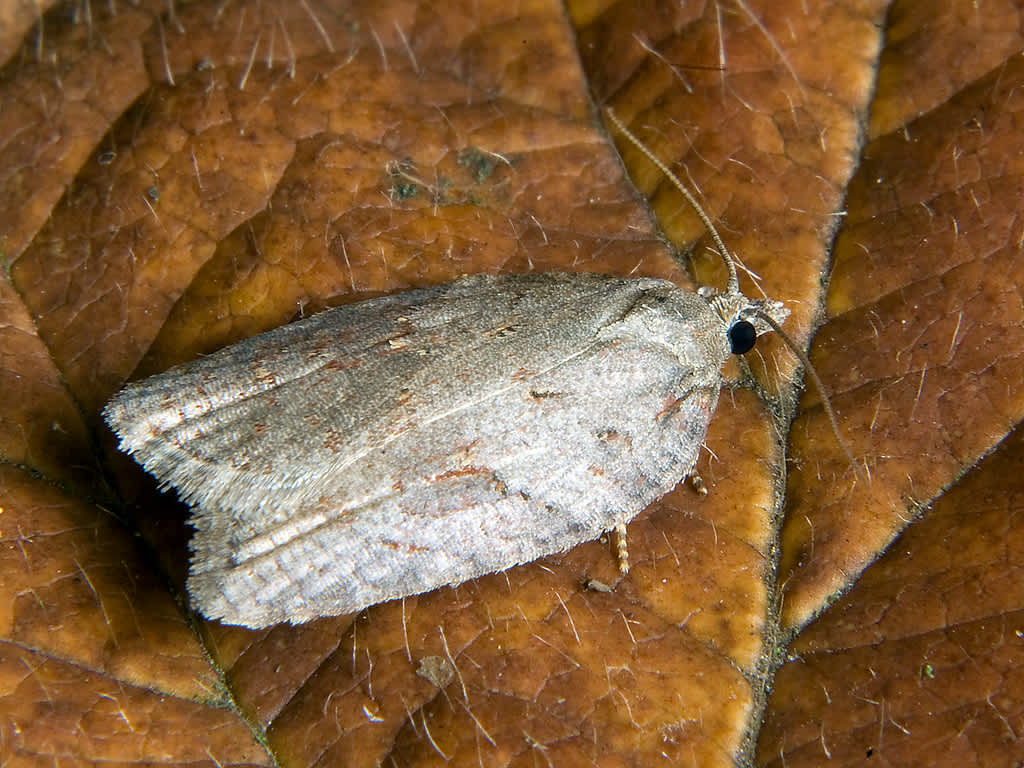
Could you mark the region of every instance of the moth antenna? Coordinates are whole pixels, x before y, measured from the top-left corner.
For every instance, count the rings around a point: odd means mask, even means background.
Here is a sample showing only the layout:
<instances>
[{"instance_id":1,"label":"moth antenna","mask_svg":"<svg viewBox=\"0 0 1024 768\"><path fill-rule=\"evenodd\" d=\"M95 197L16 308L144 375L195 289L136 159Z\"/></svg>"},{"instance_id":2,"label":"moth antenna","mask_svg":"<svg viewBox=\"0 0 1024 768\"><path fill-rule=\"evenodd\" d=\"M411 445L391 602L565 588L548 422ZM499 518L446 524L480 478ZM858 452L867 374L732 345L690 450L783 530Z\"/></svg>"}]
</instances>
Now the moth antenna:
<instances>
[{"instance_id":1,"label":"moth antenna","mask_svg":"<svg viewBox=\"0 0 1024 768\"><path fill-rule=\"evenodd\" d=\"M724 243L713 223L694 195L668 167L663 161L659 158L627 128L611 107L606 107L605 111L616 128L668 178L690 204L711 235L728 270L729 274L727 293L739 293L738 277L734 259ZM773 318L766 313L758 311L757 315L765 321L783 340L786 345L797 357L808 373L819 393L836 440L858 476L860 472L852 453L840 433L837 417L820 377L807 356L793 341Z\"/></svg>"},{"instance_id":2,"label":"moth antenna","mask_svg":"<svg viewBox=\"0 0 1024 768\"><path fill-rule=\"evenodd\" d=\"M838 424L838 420L823 383L819 375L807 356L794 342L776 321L765 312L757 311L757 316L766 322L800 361L812 380L822 399L822 403L829 420L835 438L853 468L856 475L860 476L859 468L852 453L841 435Z\"/></svg>"},{"instance_id":3,"label":"moth antenna","mask_svg":"<svg viewBox=\"0 0 1024 768\"><path fill-rule=\"evenodd\" d=\"M731 294L739 293L739 288L737 272L734 260L710 218L699 203L696 197L668 167L665 163L661 160L628 129L611 108L606 106L605 110L610 120L623 135L640 151L671 181L693 208L701 221L710 233L721 255L729 273L727 292Z\"/></svg>"}]
</instances>

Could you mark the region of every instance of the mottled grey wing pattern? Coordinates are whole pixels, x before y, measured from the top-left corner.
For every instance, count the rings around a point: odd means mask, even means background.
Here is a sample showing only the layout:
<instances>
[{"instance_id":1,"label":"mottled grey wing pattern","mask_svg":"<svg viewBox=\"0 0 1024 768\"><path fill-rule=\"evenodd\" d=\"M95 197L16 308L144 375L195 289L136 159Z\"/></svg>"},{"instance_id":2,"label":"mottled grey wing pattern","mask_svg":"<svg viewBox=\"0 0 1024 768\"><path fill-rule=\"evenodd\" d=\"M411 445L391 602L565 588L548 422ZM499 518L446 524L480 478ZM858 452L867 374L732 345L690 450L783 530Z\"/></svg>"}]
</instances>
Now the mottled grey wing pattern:
<instances>
[{"instance_id":1,"label":"mottled grey wing pattern","mask_svg":"<svg viewBox=\"0 0 1024 768\"><path fill-rule=\"evenodd\" d=\"M722 324L703 299L664 281L549 274L466 278L449 284L338 308L252 339L122 390L105 412L126 450L194 507L193 563L188 586L198 608L209 617L254 627L348 612L388 599L455 583L563 550L626 521L673 486L692 466L718 396L720 366L728 352Z\"/></svg>"}]
</instances>

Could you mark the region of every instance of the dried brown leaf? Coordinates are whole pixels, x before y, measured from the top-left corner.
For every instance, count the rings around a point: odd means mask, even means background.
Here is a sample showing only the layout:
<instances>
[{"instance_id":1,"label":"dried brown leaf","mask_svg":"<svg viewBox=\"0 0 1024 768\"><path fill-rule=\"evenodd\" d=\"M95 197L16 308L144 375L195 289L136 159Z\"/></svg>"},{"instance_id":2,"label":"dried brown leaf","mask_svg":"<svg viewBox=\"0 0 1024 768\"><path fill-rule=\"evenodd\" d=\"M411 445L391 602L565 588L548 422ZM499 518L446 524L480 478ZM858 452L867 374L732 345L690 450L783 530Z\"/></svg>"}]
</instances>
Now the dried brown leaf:
<instances>
[{"instance_id":1,"label":"dried brown leaf","mask_svg":"<svg viewBox=\"0 0 1024 768\"><path fill-rule=\"evenodd\" d=\"M0 286L0 452L0 644L0 761L10 765L120 763L335 765L819 764L824 759L934 765L1011 764L1023 758L1020 436L999 443L1022 419L1021 197L1018 106L1023 78L1020 12L1015 4L846 2L572 3L443 5L396 0L364 5L312 3L13 6L0 13L1 252L8 279ZM445 281L461 273L561 269L664 276L693 285L658 235L692 252L697 282L722 285L723 272L695 215L645 158L623 145L628 180L596 108L607 103L690 185L765 292L794 311L786 329L812 352L857 463L851 467L813 390L798 398L798 365L780 343L767 344L749 372L733 366L699 466L711 495L680 487L630 525L632 572L621 579L606 542L352 616L257 632L194 621L177 600L186 564L186 511L111 447L96 413L122 381L157 371L328 305ZM634 189L650 198L656 226Z\"/></svg>"}]
</instances>

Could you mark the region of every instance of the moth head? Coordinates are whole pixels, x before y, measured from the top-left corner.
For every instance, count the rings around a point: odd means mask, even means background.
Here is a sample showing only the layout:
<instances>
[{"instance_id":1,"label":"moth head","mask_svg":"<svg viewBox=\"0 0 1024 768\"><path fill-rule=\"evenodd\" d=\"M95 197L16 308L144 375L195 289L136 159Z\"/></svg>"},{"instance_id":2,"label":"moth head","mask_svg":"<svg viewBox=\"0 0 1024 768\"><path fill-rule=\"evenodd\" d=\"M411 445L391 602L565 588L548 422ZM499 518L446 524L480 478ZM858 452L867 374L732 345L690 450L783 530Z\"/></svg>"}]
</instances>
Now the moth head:
<instances>
[{"instance_id":1,"label":"moth head","mask_svg":"<svg viewBox=\"0 0 1024 768\"><path fill-rule=\"evenodd\" d=\"M712 289L702 288L699 292L710 304L725 326L731 352L738 355L748 353L754 346L757 338L764 333L778 329L789 315L789 310L780 302L767 299L751 300L738 291L716 292Z\"/></svg>"}]
</instances>

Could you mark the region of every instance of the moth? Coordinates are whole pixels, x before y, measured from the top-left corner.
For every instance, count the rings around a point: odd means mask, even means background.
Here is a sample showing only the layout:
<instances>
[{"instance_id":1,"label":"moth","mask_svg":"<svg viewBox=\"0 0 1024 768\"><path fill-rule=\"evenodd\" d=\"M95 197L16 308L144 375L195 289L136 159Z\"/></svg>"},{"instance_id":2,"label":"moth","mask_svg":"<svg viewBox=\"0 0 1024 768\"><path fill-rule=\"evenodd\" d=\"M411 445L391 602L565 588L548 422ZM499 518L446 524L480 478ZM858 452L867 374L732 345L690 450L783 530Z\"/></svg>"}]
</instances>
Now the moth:
<instances>
[{"instance_id":1,"label":"moth","mask_svg":"<svg viewBox=\"0 0 1024 768\"><path fill-rule=\"evenodd\" d=\"M778 301L749 299L740 292L734 262L718 239L730 275L726 291L688 292L665 280L578 274L474 275L440 285L331 309L124 387L105 407L104 416L125 451L192 507L193 541L187 588L195 608L208 618L255 628L359 611L376 603L433 590L538 559L618 530L692 471L719 396L722 366L730 355L749 352L759 335L778 327L789 313Z\"/></svg>"}]
</instances>

